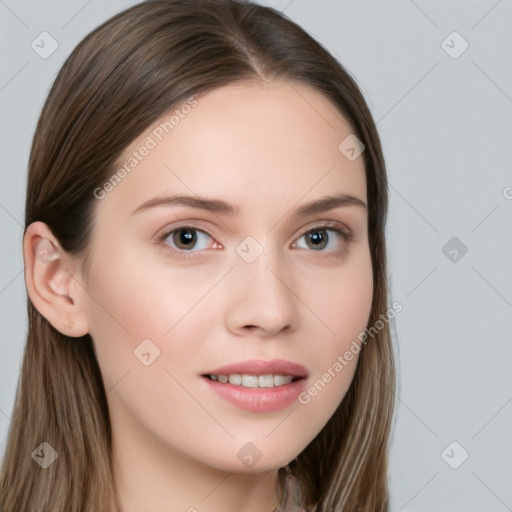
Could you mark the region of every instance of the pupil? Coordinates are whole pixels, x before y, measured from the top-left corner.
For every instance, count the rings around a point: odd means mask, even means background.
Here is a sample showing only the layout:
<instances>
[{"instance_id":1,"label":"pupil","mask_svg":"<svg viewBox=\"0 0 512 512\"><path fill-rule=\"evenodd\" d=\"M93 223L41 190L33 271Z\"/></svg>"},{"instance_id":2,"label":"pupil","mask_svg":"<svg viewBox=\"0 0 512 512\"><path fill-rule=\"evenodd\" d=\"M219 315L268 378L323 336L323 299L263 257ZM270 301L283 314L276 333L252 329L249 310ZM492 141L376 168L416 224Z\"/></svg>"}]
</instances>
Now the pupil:
<instances>
[{"instance_id":1,"label":"pupil","mask_svg":"<svg viewBox=\"0 0 512 512\"><path fill-rule=\"evenodd\" d=\"M324 230L317 230L311 232L308 237L308 240L312 242L313 244L313 248L319 248L320 246L325 247L328 241L328 237Z\"/></svg>"},{"instance_id":2,"label":"pupil","mask_svg":"<svg viewBox=\"0 0 512 512\"><path fill-rule=\"evenodd\" d=\"M196 241L197 237L195 230L186 228L181 228L183 229L176 230L173 237L174 241L177 246L181 245L185 247L190 247ZM325 230L317 230L309 233L308 238L308 246L310 241L314 248L325 247L328 241L328 236L325 232Z\"/></svg>"},{"instance_id":3,"label":"pupil","mask_svg":"<svg viewBox=\"0 0 512 512\"><path fill-rule=\"evenodd\" d=\"M183 228L175 231L173 238L174 238L174 242L179 248L181 243L185 248L189 247L195 243L197 236L194 229Z\"/></svg>"}]
</instances>

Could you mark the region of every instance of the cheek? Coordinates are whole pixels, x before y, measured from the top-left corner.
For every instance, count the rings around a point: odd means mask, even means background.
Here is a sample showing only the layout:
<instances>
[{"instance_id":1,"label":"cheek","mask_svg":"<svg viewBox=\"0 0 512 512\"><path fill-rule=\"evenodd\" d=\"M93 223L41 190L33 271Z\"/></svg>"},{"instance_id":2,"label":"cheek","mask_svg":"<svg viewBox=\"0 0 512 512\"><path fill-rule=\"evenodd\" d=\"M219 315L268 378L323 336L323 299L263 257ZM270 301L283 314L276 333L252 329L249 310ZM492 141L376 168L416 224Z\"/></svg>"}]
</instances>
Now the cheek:
<instances>
[{"instance_id":1,"label":"cheek","mask_svg":"<svg viewBox=\"0 0 512 512\"><path fill-rule=\"evenodd\" d=\"M154 286L151 274L147 272L145 267L138 264L132 254L120 254L113 251L106 251L95 260L89 276L89 288L91 299L88 304L88 313L91 335L94 342L96 355L107 386L112 385L130 369L138 367L134 352L144 339L148 339L156 341L169 326L171 315L162 314L165 309L172 311L175 305L169 302L169 297L163 298L159 289Z\"/></svg>"},{"instance_id":2,"label":"cheek","mask_svg":"<svg viewBox=\"0 0 512 512\"><path fill-rule=\"evenodd\" d=\"M322 336L324 348L331 352L345 350L356 336L366 328L371 310L373 295L373 273L369 249L357 253L335 272L322 274L324 275L311 280L311 284L308 285L309 291L305 292L310 298L310 308L323 321L316 324L323 323L324 336Z\"/></svg>"},{"instance_id":3,"label":"cheek","mask_svg":"<svg viewBox=\"0 0 512 512\"><path fill-rule=\"evenodd\" d=\"M324 420L322 424L332 415L345 395L352 381L357 364L361 343L357 337L366 329L371 310L373 295L373 274L370 254L368 250L354 257L347 265L340 267L339 272L311 281L316 283L316 287L310 284L304 294L310 297L309 308L321 319L314 322L314 330L311 334L312 339L317 340L316 346L322 349L312 351L311 367L315 368L315 374L310 376L309 387L299 399L300 403L310 410L311 415L316 415Z\"/></svg>"},{"instance_id":4,"label":"cheek","mask_svg":"<svg viewBox=\"0 0 512 512\"><path fill-rule=\"evenodd\" d=\"M133 343L149 337L161 338L190 310L203 292L200 279L189 272L184 275L176 271L168 272L141 260L133 250L128 254L118 254L103 258L96 263L90 279L90 290L92 298L89 314L92 320L91 330L112 334L117 331L120 339L130 337Z\"/></svg>"},{"instance_id":5,"label":"cheek","mask_svg":"<svg viewBox=\"0 0 512 512\"><path fill-rule=\"evenodd\" d=\"M182 361L187 359L195 348L194 337L189 335L204 321L198 323L198 317L204 318L202 299L218 278L203 270L183 272L160 265L151 265L134 250L123 253L115 252L111 246L112 251L105 251L103 257L97 259L91 267L89 292L91 299L88 304L88 314L97 357L107 383L114 383L129 370L137 372L145 367L136 358L140 347L153 347L146 340L150 340L157 348L152 348L158 356L154 363L163 367L183 367ZM179 333L183 333L182 339L175 340Z\"/></svg>"}]
</instances>

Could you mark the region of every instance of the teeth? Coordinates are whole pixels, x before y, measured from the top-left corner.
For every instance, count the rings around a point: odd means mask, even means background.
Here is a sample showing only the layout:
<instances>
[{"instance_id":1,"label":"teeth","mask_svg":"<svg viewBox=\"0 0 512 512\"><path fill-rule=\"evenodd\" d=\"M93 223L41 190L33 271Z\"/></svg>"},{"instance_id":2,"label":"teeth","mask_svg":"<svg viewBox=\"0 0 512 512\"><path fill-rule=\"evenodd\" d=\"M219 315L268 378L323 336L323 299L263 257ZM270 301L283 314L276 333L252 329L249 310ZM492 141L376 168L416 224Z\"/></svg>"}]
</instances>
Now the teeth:
<instances>
[{"instance_id":1,"label":"teeth","mask_svg":"<svg viewBox=\"0 0 512 512\"><path fill-rule=\"evenodd\" d=\"M280 375L275 375L273 381L274 379L274 386L279 386L287 384L291 382L292 381L292 377Z\"/></svg>"},{"instance_id":2,"label":"teeth","mask_svg":"<svg viewBox=\"0 0 512 512\"><path fill-rule=\"evenodd\" d=\"M229 382L230 384L234 384L236 386L240 386L242 383L242 377L237 373L233 373L233 375L231 375L227 378L229 378Z\"/></svg>"},{"instance_id":3,"label":"teeth","mask_svg":"<svg viewBox=\"0 0 512 512\"><path fill-rule=\"evenodd\" d=\"M251 387L253 388L258 387L259 383L258 381L258 377L253 375L243 375L241 379L242 386L245 387Z\"/></svg>"},{"instance_id":4,"label":"teeth","mask_svg":"<svg viewBox=\"0 0 512 512\"><path fill-rule=\"evenodd\" d=\"M274 385L274 376L272 375L264 375L258 377L258 387L262 387L260 388L266 387L266 388L275 386Z\"/></svg>"},{"instance_id":5,"label":"teeth","mask_svg":"<svg viewBox=\"0 0 512 512\"><path fill-rule=\"evenodd\" d=\"M228 376L224 375L208 375L212 380L224 383L228 383L239 386L250 388L269 388L281 386L291 383L293 379L293 376L281 375L261 375L261 376L245 374L242 375L238 374L232 374Z\"/></svg>"}]
</instances>

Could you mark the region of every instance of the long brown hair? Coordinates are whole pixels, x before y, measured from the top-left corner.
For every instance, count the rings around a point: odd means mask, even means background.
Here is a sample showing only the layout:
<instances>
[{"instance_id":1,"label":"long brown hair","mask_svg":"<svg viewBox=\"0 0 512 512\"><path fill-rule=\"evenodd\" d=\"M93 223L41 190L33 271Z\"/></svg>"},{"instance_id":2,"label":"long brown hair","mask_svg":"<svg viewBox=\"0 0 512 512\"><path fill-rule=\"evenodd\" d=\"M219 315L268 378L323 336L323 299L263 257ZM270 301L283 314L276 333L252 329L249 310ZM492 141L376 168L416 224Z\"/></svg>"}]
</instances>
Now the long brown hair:
<instances>
[{"instance_id":1,"label":"long brown hair","mask_svg":"<svg viewBox=\"0 0 512 512\"><path fill-rule=\"evenodd\" d=\"M237 0L150 0L136 5L109 19L81 41L63 65L48 96L37 125L30 154L26 202L25 230L34 220L46 223L67 252L82 256L87 255L96 190L112 176L119 154L141 133L172 108L209 91L237 81L282 79L314 88L333 102L365 146L364 157L369 211L368 235L373 268L374 295L368 325L374 325L388 309L385 232L388 197L386 171L378 133L364 98L352 77L326 50L286 16L271 8ZM54 328L28 300L28 335L0 477L1 505L3 512L35 511L84 512L115 510L115 490L111 462L111 430L106 395L90 335L77 339L68 337ZM395 377L390 330L387 322L374 338L362 346L354 378L344 400L318 436L288 465L301 484L306 507L313 512L381 512L388 511L387 454L394 401ZM58 462L45 469L32 461L31 452L45 440L59 453ZM281 487L284 473L279 471Z\"/></svg>"}]
</instances>

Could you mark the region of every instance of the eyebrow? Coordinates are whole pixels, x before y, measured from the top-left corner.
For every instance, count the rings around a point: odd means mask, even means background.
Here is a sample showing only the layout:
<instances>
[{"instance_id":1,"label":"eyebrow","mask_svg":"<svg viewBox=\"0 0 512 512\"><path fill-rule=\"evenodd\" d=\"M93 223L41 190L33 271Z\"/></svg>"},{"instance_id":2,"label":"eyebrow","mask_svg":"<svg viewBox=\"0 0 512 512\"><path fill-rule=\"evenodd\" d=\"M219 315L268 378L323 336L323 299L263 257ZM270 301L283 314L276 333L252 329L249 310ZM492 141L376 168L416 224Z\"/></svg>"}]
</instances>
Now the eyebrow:
<instances>
[{"instance_id":1,"label":"eyebrow","mask_svg":"<svg viewBox=\"0 0 512 512\"><path fill-rule=\"evenodd\" d=\"M131 215L143 212L155 207L168 207L181 205L223 214L232 216L240 214L240 206L236 204L231 204L223 200L219 199L179 194L168 196L162 196L156 197L145 202L135 209ZM333 209L339 207L356 206L368 209L367 204L361 199L352 195L342 194L338 194L333 196L325 196L311 202L305 204L296 209L295 215L301 217Z\"/></svg>"}]
</instances>

